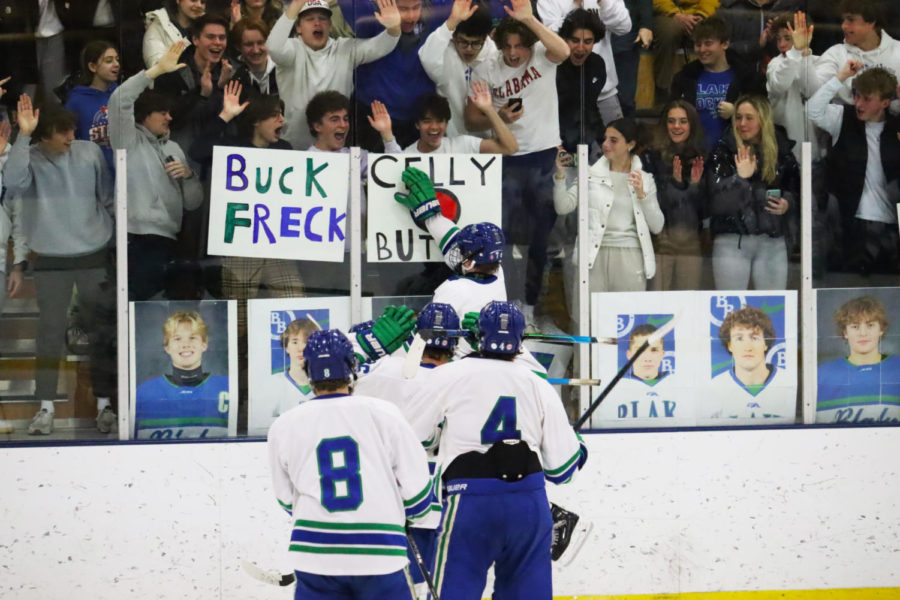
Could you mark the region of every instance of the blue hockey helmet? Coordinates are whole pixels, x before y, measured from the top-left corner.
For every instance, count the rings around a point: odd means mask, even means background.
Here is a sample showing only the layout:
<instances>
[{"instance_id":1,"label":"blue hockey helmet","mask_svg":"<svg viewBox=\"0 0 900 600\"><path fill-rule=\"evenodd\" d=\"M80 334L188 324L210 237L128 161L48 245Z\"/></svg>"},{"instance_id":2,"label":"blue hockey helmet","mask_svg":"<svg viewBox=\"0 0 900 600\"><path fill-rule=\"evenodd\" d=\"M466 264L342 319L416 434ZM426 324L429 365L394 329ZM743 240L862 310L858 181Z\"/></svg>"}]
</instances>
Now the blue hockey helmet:
<instances>
[{"instance_id":1,"label":"blue hockey helmet","mask_svg":"<svg viewBox=\"0 0 900 600\"><path fill-rule=\"evenodd\" d=\"M357 368L357 360L353 347L348 339L341 331L334 329L314 331L309 337L303 352L304 364L309 379L312 383L328 380L349 380L354 376Z\"/></svg>"},{"instance_id":2,"label":"blue hockey helmet","mask_svg":"<svg viewBox=\"0 0 900 600\"><path fill-rule=\"evenodd\" d=\"M495 224L488 222L482 222L465 226L458 233L455 241L460 253L462 262L473 260L475 264L487 264L500 262L503 255L503 247L505 240L502 230Z\"/></svg>"},{"instance_id":3,"label":"blue hockey helmet","mask_svg":"<svg viewBox=\"0 0 900 600\"><path fill-rule=\"evenodd\" d=\"M517 353L521 344L526 325L525 317L514 303L502 301L493 301L481 310L478 321L478 326L480 337L480 350L498 354L513 354Z\"/></svg>"},{"instance_id":4,"label":"blue hockey helmet","mask_svg":"<svg viewBox=\"0 0 900 600\"><path fill-rule=\"evenodd\" d=\"M458 337L439 336L440 330L459 329L460 321L456 312L450 304L432 302L426 305L418 315L416 325L417 330L429 330L429 335L425 338L427 347L451 350L457 345Z\"/></svg>"},{"instance_id":5,"label":"blue hockey helmet","mask_svg":"<svg viewBox=\"0 0 900 600\"><path fill-rule=\"evenodd\" d=\"M374 324L374 320L368 320L356 324L350 327L349 332L353 334L357 333L361 331L369 331Z\"/></svg>"}]
</instances>

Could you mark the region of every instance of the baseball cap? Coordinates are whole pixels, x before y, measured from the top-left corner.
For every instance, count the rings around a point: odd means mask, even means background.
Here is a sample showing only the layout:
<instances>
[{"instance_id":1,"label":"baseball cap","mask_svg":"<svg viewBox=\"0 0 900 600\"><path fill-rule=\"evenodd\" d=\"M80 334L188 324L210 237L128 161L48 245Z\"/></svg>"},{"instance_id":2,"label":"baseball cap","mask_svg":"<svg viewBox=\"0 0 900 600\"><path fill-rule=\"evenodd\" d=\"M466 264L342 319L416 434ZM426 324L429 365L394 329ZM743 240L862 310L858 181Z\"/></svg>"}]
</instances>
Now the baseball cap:
<instances>
[{"instance_id":1,"label":"baseball cap","mask_svg":"<svg viewBox=\"0 0 900 600\"><path fill-rule=\"evenodd\" d=\"M300 10L299 14L303 14L305 12L309 10L317 9L322 10L326 12L330 15L332 14L332 11L327 0L308 0Z\"/></svg>"}]
</instances>

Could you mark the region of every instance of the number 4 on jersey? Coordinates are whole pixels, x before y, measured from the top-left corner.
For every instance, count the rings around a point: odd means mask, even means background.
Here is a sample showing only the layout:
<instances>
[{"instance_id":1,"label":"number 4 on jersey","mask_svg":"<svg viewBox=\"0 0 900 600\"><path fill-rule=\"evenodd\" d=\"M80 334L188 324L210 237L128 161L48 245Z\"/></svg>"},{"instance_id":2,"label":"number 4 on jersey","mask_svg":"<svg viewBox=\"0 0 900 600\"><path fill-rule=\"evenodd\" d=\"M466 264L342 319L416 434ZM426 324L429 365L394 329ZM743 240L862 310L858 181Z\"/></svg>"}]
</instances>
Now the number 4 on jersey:
<instances>
[{"instance_id":1,"label":"number 4 on jersey","mask_svg":"<svg viewBox=\"0 0 900 600\"><path fill-rule=\"evenodd\" d=\"M497 442L510 439L521 439L521 432L517 428L516 406L515 397L511 396L500 396L488 417L481 431L481 444L491 445Z\"/></svg>"}]
</instances>

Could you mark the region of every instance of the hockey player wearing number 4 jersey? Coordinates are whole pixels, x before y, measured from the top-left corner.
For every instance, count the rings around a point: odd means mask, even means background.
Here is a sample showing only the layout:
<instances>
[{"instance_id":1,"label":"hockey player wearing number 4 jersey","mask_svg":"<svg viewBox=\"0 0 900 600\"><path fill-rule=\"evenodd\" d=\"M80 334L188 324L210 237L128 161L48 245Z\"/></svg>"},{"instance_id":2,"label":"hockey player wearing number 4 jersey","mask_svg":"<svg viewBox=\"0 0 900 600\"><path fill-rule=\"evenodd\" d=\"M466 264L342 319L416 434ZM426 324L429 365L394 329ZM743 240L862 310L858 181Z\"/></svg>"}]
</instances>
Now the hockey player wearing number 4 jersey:
<instances>
[{"instance_id":1,"label":"hockey player wearing number 4 jersey","mask_svg":"<svg viewBox=\"0 0 900 600\"><path fill-rule=\"evenodd\" d=\"M268 450L275 496L294 521L289 548L296 579L296 600L325 600L339 597L355 600L412 599L412 594L403 569L407 564L407 543L404 529L407 522L416 523L430 513L433 497L425 451L398 409L387 401L349 393L357 367L355 352L348 339L338 330L322 330L310 334L304 352L304 364L316 397L282 414L269 429Z\"/></svg>"},{"instance_id":2,"label":"hockey player wearing number 4 jersey","mask_svg":"<svg viewBox=\"0 0 900 600\"><path fill-rule=\"evenodd\" d=\"M458 338L442 336L440 331L458 329L460 325L459 318L450 305L430 302L420 312L416 321L416 330L427 331L426 344L419 367L412 378L404 377L403 369L407 357L401 353L385 356L372 363L362 365L359 370L359 379L355 387L355 393L384 399L396 405L407 420L411 421L410 403L415 395L427 385L439 366L449 363L453 357ZM409 530L422 554L425 563L432 570L436 544L435 528L439 527L441 515L441 491L439 478L433 477L435 498L430 514ZM414 562L414 557L410 556L411 564L410 569L418 598L426 599L427 591L424 575ZM437 446L432 441L428 453L430 471L434 477L436 467L435 458Z\"/></svg>"},{"instance_id":3,"label":"hockey player wearing number 4 jersey","mask_svg":"<svg viewBox=\"0 0 900 600\"><path fill-rule=\"evenodd\" d=\"M443 600L475 600L481 598L489 567L495 566L494 599L548 600L552 597L551 560L552 516L545 489L545 478L555 483L566 483L586 461L587 451L570 425L562 404L551 385L514 360L521 347L526 320L517 307L509 302L493 302L482 310L479 317L480 353L439 368L410 406L413 428L421 440L439 440L438 472L447 489L434 574L438 593Z\"/></svg>"}]
</instances>

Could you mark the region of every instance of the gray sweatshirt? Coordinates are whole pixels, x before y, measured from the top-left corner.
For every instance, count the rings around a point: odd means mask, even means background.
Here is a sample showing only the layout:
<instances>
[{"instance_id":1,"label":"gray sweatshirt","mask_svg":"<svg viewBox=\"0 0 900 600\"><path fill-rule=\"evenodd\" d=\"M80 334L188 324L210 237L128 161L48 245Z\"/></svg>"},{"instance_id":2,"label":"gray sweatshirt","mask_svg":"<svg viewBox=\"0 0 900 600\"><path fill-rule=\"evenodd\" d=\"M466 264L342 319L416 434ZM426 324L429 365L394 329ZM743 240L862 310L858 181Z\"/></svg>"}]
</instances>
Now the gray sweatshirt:
<instances>
[{"instance_id":1,"label":"gray sweatshirt","mask_svg":"<svg viewBox=\"0 0 900 600\"><path fill-rule=\"evenodd\" d=\"M20 198L22 228L29 247L38 254L52 256L80 256L95 252L106 246L113 234L113 178L99 146L92 142L75 140L67 152L56 154L45 153L38 145L30 146L31 136L19 134L3 170L3 181L9 194L18 194Z\"/></svg>"},{"instance_id":2,"label":"gray sweatshirt","mask_svg":"<svg viewBox=\"0 0 900 600\"><path fill-rule=\"evenodd\" d=\"M110 99L108 108L109 134L112 149L127 149L128 234L152 234L174 239L181 228L183 211L197 209L203 201L202 187L197 176L180 180L173 179L164 170L166 158L170 156L181 162L188 163L180 146L166 136L159 138L134 120L134 101L153 82L143 71L130 78L115 90Z\"/></svg>"}]
</instances>

